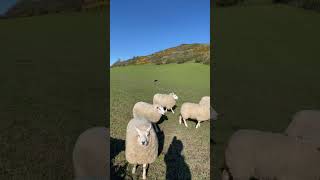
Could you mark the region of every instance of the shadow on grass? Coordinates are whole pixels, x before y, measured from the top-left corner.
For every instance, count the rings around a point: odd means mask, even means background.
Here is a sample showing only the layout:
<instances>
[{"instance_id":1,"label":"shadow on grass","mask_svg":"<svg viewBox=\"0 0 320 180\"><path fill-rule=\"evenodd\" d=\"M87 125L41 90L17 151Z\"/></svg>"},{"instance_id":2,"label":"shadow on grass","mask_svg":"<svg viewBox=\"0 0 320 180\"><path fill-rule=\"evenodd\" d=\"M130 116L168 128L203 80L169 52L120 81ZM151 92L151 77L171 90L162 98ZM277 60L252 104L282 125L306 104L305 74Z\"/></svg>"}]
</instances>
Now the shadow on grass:
<instances>
[{"instance_id":1,"label":"shadow on grass","mask_svg":"<svg viewBox=\"0 0 320 180\"><path fill-rule=\"evenodd\" d=\"M165 155L164 159L166 166L166 179L169 180L182 179L187 180L191 180L191 173L188 165L186 164L185 159L181 154L181 153L183 149L183 144L181 140L178 140L176 136L175 136L172 141L166 155Z\"/></svg>"},{"instance_id":2,"label":"shadow on grass","mask_svg":"<svg viewBox=\"0 0 320 180\"><path fill-rule=\"evenodd\" d=\"M115 165L113 162L114 158L121 152L125 150L125 140L113 138L114 137L110 137L110 155L111 163L110 161L111 174L110 172L111 179L119 180L128 179L132 179L132 177L128 175L127 171L128 165L128 163L127 162L123 162L120 164Z\"/></svg>"},{"instance_id":3,"label":"shadow on grass","mask_svg":"<svg viewBox=\"0 0 320 180\"><path fill-rule=\"evenodd\" d=\"M165 136L163 131L161 131L157 133L158 143L159 143L158 146L159 144L158 149L158 156L162 153L164 145L165 140Z\"/></svg>"}]
</instances>

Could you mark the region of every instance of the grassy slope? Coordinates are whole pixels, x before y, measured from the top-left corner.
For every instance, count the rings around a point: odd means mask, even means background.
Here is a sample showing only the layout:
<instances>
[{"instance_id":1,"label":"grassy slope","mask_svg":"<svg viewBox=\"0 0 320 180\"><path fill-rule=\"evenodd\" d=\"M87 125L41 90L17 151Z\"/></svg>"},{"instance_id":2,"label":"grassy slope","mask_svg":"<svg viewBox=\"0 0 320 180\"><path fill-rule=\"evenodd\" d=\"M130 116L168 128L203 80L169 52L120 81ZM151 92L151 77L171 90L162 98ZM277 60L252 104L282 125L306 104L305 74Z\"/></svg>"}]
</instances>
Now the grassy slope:
<instances>
[{"instance_id":1,"label":"grassy slope","mask_svg":"<svg viewBox=\"0 0 320 180\"><path fill-rule=\"evenodd\" d=\"M180 107L182 103L187 101L192 102L198 102L201 97L210 93L210 87L209 66L200 64L190 63L184 64L154 65L141 65L116 68L111 68L111 107L111 122L110 126L112 139L111 146L120 148L112 151L117 151L114 158L115 165L125 165L124 149L119 144L124 143L127 123L132 117L132 109L134 104L139 101L143 101L151 103L154 93L167 93L174 91L179 97L175 114L168 112L168 119L159 125L164 132L164 147L162 153L155 163L151 164L148 175L153 180L156 176L160 179L165 179L166 175L170 175L174 169L175 173L188 174L188 168L191 172L193 179L209 179L209 137L210 133L209 128L210 127L208 122L203 123L199 129L195 129L195 123L188 121L189 126L188 128L178 123L178 115L180 111ZM169 155L165 156L174 136L183 143L183 154L185 158L185 163L179 152L174 153L170 152ZM172 162L165 162L165 158L173 156L180 159L181 165L176 165ZM159 84L155 85L153 80L158 78ZM178 149L179 142L175 142L173 146ZM168 172L165 168L169 168ZM131 170L131 165L130 168L129 174ZM184 167L187 169L182 169Z\"/></svg>"},{"instance_id":2,"label":"grassy slope","mask_svg":"<svg viewBox=\"0 0 320 180\"><path fill-rule=\"evenodd\" d=\"M218 144L214 147L217 167L215 166L217 172L222 163L225 145L228 139L233 132L240 128L249 128L277 132L282 132L287 126L293 113L301 109L312 108L320 109L320 84L318 83L320 75L319 46L320 39L318 34L320 31L320 15L313 12L282 6L273 6L233 7L232 8L216 9L216 59L217 69L215 74L216 80L216 99L217 111L226 114L216 123L216 134ZM214 178L217 179L217 173Z\"/></svg>"},{"instance_id":3,"label":"grassy slope","mask_svg":"<svg viewBox=\"0 0 320 180\"><path fill-rule=\"evenodd\" d=\"M1 91L0 116L0 140L1 146L0 155L1 159L0 168L0 179L72 179L73 174L72 167L72 150L76 139L82 131L90 127L98 125L104 125L104 110L99 102L105 93L103 79L105 71L101 65L106 56L106 30L105 26L106 16L101 14L91 13L71 14L50 15L38 17L0 20L0 46L1 52L0 57L1 61L0 72Z\"/></svg>"}]
</instances>

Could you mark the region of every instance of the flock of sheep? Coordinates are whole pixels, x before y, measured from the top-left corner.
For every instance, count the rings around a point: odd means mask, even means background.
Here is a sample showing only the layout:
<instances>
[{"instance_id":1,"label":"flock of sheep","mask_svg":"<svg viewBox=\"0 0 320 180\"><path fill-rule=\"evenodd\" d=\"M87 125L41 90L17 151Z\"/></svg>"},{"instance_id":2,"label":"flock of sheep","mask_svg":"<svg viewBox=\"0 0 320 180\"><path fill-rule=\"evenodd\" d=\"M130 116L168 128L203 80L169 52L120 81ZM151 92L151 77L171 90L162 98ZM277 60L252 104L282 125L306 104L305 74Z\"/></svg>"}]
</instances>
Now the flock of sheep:
<instances>
[{"instance_id":1,"label":"flock of sheep","mask_svg":"<svg viewBox=\"0 0 320 180\"><path fill-rule=\"evenodd\" d=\"M134 165L132 171L133 175L135 172L138 164L143 165L143 179L146 179L146 173L147 165L155 161L158 155L158 139L156 134L159 130L157 123L164 114L169 110L174 113L174 108L179 97L173 93L168 94L156 94L153 98L153 105L145 102L137 102L133 108L133 118L128 122L126 134L126 138L125 153L126 159L129 163ZM109 173L109 165L108 163L110 158L108 154L109 141L107 140L109 131L106 127L94 127L85 131L78 137L73 150L73 161L74 171L76 179L90 178L95 177L107 177ZM200 122L212 119L215 120L218 114L210 107L210 96L201 97L200 103L183 103L181 107L179 118L180 125L183 121L186 127L187 127L186 119L193 119L198 121L196 128L200 127Z\"/></svg>"},{"instance_id":2,"label":"flock of sheep","mask_svg":"<svg viewBox=\"0 0 320 180\"><path fill-rule=\"evenodd\" d=\"M178 100L178 96L173 93L168 94L155 94L153 98L153 105L145 102L138 102L134 105L133 110L133 118L129 122L127 126L126 135L126 141L125 152L126 160L131 164L133 164L132 174L134 174L136 170L137 165L143 165L143 171L142 178L146 180L146 173L148 164L153 163L156 159L158 155L158 139L156 134L159 130L157 123L165 113L169 110L174 113L173 109L176 104L176 100ZM191 103L187 102L182 104L179 117L179 123L181 124L183 120L186 127L188 127L186 121L188 119L198 120L196 127L197 129L202 121L206 121L212 119L216 119L217 114L210 106L210 96L206 96L202 97L199 103Z\"/></svg>"},{"instance_id":3,"label":"flock of sheep","mask_svg":"<svg viewBox=\"0 0 320 180\"><path fill-rule=\"evenodd\" d=\"M251 178L261 179L292 180L320 180L320 111L312 110L304 110L296 113L284 133L278 133L266 132L255 130L239 130L232 135L228 143L225 153L225 167L223 168L222 177L223 180L247 180Z\"/></svg>"}]
</instances>

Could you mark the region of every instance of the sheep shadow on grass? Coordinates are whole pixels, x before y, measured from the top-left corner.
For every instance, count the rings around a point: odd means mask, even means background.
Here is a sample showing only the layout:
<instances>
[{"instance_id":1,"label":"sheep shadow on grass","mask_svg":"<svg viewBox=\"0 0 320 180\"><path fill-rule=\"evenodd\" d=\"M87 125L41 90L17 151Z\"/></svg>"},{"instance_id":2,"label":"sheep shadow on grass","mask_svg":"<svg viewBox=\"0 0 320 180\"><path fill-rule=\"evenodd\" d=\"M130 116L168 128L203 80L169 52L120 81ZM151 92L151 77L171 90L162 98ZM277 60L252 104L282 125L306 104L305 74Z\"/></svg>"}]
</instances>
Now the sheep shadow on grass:
<instances>
[{"instance_id":1,"label":"sheep shadow on grass","mask_svg":"<svg viewBox=\"0 0 320 180\"><path fill-rule=\"evenodd\" d=\"M181 140L178 140L176 136L175 135L172 141L164 158L164 159L166 166L166 179L169 180L182 179L187 180L191 180L191 173L188 165L185 161L185 157L181 154L183 149L183 144Z\"/></svg>"},{"instance_id":2,"label":"sheep shadow on grass","mask_svg":"<svg viewBox=\"0 0 320 180\"><path fill-rule=\"evenodd\" d=\"M120 164L113 164L113 162L116 156L120 153L125 150L125 140L113 138L114 137L110 137L110 160L111 158L110 164L111 174L110 172L111 179L119 180L126 179L131 179L133 178L129 176L127 172L128 164L127 162L124 162Z\"/></svg>"},{"instance_id":3,"label":"sheep shadow on grass","mask_svg":"<svg viewBox=\"0 0 320 180\"><path fill-rule=\"evenodd\" d=\"M162 153L164 145L165 140L165 136L163 131L159 131L157 134L158 142L158 156Z\"/></svg>"}]
</instances>

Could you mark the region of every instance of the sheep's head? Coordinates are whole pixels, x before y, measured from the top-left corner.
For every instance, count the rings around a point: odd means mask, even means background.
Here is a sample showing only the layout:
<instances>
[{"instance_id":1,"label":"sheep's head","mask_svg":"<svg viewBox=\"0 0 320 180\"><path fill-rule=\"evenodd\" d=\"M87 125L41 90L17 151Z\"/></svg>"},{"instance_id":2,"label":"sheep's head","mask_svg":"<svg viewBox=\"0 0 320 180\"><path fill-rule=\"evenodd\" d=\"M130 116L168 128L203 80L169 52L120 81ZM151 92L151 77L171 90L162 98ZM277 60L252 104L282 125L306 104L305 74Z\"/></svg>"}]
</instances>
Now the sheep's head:
<instances>
[{"instance_id":1,"label":"sheep's head","mask_svg":"<svg viewBox=\"0 0 320 180\"><path fill-rule=\"evenodd\" d=\"M149 142L150 131L152 127L151 123L150 126L147 130L140 130L139 128L135 127L136 130L138 134L138 139L137 137L138 143L139 145L144 146L148 146Z\"/></svg>"},{"instance_id":2,"label":"sheep's head","mask_svg":"<svg viewBox=\"0 0 320 180\"><path fill-rule=\"evenodd\" d=\"M164 109L161 105L155 104L154 107L157 112L162 115L164 115L165 114L165 110Z\"/></svg>"},{"instance_id":3,"label":"sheep's head","mask_svg":"<svg viewBox=\"0 0 320 180\"><path fill-rule=\"evenodd\" d=\"M176 94L172 92L173 93L168 94L171 95L176 101L178 98L178 96Z\"/></svg>"}]
</instances>

